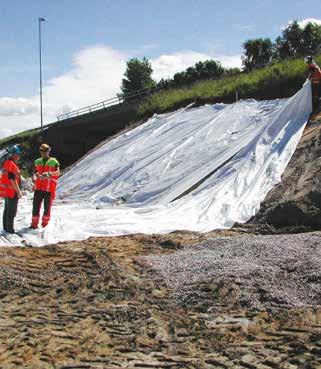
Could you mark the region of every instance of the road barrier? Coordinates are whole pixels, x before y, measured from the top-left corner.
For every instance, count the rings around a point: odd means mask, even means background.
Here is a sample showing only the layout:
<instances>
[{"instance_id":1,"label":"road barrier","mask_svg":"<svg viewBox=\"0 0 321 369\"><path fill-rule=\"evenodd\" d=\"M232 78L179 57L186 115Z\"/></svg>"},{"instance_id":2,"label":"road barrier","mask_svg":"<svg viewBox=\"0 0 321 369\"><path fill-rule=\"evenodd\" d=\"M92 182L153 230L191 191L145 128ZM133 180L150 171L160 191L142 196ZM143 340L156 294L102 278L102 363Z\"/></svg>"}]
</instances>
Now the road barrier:
<instances>
[{"instance_id":1,"label":"road barrier","mask_svg":"<svg viewBox=\"0 0 321 369\"><path fill-rule=\"evenodd\" d=\"M130 94L120 94L115 97L102 101L92 105L68 112L63 114L57 115L57 120L60 121L75 117L82 116L80 115L89 114L101 110L103 110L115 105L119 105L130 101L147 97L156 92L162 89L164 87L158 87L153 89L147 88L136 91Z\"/></svg>"}]
</instances>

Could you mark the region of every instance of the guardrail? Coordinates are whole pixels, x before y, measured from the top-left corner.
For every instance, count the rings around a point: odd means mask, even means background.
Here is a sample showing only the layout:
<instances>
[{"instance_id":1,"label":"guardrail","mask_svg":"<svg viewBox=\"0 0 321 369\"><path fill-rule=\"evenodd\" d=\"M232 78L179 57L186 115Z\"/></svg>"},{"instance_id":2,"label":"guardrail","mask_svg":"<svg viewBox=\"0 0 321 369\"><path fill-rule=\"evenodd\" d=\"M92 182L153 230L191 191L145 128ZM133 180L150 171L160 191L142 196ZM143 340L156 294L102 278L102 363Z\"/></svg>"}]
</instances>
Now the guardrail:
<instances>
[{"instance_id":1,"label":"guardrail","mask_svg":"<svg viewBox=\"0 0 321 369\"><path fill-rule=\"evenodd\" d=\"M70 118L77 117L84 114L92 113L99 110L103 110L110 107L115 105L119 105L129 100L149 96L153 93L162 89L164 87L158 87L153 89L145 88L147 89L138 90L130 94L122 95L120 94L115 97L102 101L92 105L68 112L63 114L57 115L57 121L65 120Z\"/></svg>"}]
</instances>

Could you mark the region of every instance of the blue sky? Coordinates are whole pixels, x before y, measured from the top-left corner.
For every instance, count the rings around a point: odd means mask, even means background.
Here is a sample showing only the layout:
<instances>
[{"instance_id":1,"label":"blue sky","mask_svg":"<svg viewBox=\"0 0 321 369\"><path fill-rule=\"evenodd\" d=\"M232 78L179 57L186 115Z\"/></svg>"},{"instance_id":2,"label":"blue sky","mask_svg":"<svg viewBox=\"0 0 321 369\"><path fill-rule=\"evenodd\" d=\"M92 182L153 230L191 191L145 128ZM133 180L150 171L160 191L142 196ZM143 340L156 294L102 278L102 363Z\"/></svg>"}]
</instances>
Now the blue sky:
<instances>
[{"instance_id":1,"label":"blue sky","mask_svg":"<svg viewBox=\"0 0 321 369\"><path fill-rule=\"evenodd\" d=\"M36 97L39 93L38 56L38 16L44 17L48 20L43 24L43 57L45 97L47 108L46 121L54 121L56 113L78 107L113 96L119 87L126 60L134 56L141 57L146 56L151 60L155 71L155 78L171 76L178 70L182 70L201 59L214 58L221 60L227 66L238 65L242 51L242 43L249 38L262 37L274 38L281 33L280 28L293 19L303 20L309 18L321 19L321 9L316 6L309 6L303 1L248 0L244 1L178 0L54 0L2 0L0 7L1 22L0 27L1 60L0 67L0 137L21 129L29 125L36 125ZM9 123L5 123L5 117ZM10 123L10 127L4 127Z\"/></svg>"}]
</instances>

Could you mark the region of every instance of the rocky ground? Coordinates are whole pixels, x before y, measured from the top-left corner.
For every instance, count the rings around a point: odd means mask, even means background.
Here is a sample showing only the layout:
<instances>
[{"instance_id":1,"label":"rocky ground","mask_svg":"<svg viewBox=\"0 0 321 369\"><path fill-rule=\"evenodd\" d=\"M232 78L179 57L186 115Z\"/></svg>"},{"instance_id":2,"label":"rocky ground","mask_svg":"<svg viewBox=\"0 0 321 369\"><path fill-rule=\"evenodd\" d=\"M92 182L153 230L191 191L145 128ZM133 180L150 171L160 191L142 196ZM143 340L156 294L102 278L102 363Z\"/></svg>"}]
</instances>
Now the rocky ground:
<instances>
[{"instance_id":1,"label":"rocky ground","mask_svg":"<svg viewBox=\"0 0 321 369\"><path fill-rule=\"evenodd\" d=\"M187 280L188 294L182 299L175 297L175 289L170 282L182 269L189 270L185 257L209 249L221 255L225 265L231 255L231 240L234 249L236 239L244 246L253 244L256 237L241 234L235 231L222 231L203 235L187 232L177 232L164 236L148 236L140 235L92 239L82 242L69 242L41 248L0 248L0 369L23 368L29 369L46 368L66 369L161 368L198 368L202 369L223 368L254 368L258 369L281 368L321 368L321 309L317 304L320 295L316 296L313 304L308 307L305 300L301 306L295 303L290 306L276 300L270 305L269 294L260 284L246 284L237 279L239 274L237 269L229 268L229 278L225 281L213 278L216 268L210 268L207 259L203 257L197 278ZM296 255L290 253L279 284L299 278L310 276L309 285L317 295L321 272L315 265L305 269L305 275L296 275L296 260L290 259ZM319 241L321 233L305 234L304 244L311 240L310 246L305 249L305 262L309 254L320 255ZM251 296L260 295L260 309L245 303L239 290L243 288ZM265 251L271 243L271 236L261 237L259 250ZM251 264L255 264L254 255L262 255L257 260L257 265L267 258L268 251L252 253ZM260 274L253 270L252 280L262 281ZM241 250L234 250L241 257L247 256ZM162 273L166 265L170 265L172 270ZM289 243L296 243L293 235ZM244 281L250 273L244 273ZM284 243L284 239L280 239L279 244Z\"/></svg>"}]
</instances>

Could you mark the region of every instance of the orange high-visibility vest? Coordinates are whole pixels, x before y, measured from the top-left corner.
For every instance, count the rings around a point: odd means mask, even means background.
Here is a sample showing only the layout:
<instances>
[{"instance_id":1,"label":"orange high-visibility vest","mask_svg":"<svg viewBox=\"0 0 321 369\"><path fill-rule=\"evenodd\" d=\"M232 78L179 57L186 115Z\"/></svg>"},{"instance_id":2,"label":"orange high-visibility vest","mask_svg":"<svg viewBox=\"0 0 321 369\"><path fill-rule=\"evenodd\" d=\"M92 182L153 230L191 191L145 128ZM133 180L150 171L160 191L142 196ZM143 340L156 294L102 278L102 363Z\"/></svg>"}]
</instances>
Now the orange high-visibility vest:
<instances>
[{"instance_id":1,"label":"orange high-visibility vest","mask_svg":"<svg viewBox=\"0 0 321 369\"><path fill-rule=\"evenodd\" d=\"M0 197L9 198L13 198L16 196L16 192L8 175L9 173L13 173L15 175L15 179L17 182L19 186L21 182L21 177L20 170L14 161L13 161L9 159L4 162L2 169L2 172L0 180Z\"/></svg>"},{"instance_id":2,"label":"orange high-visibility vest","mask_svg":"<svg viewBox=\"0 0 321 369\"><path fill-rule=\"evenodd\" d=\"M39 158L35 160L35 172L41 176L42 174L46 172L51 173L56 171L59 167L59 162L54 158L49 157L46 161L46 159ZM51 192L54 197L56 191L58 176L53 176L49 177L37 177L35 183L35 190L43 191L47 192Z\"/></svg>"}]
</instances>

